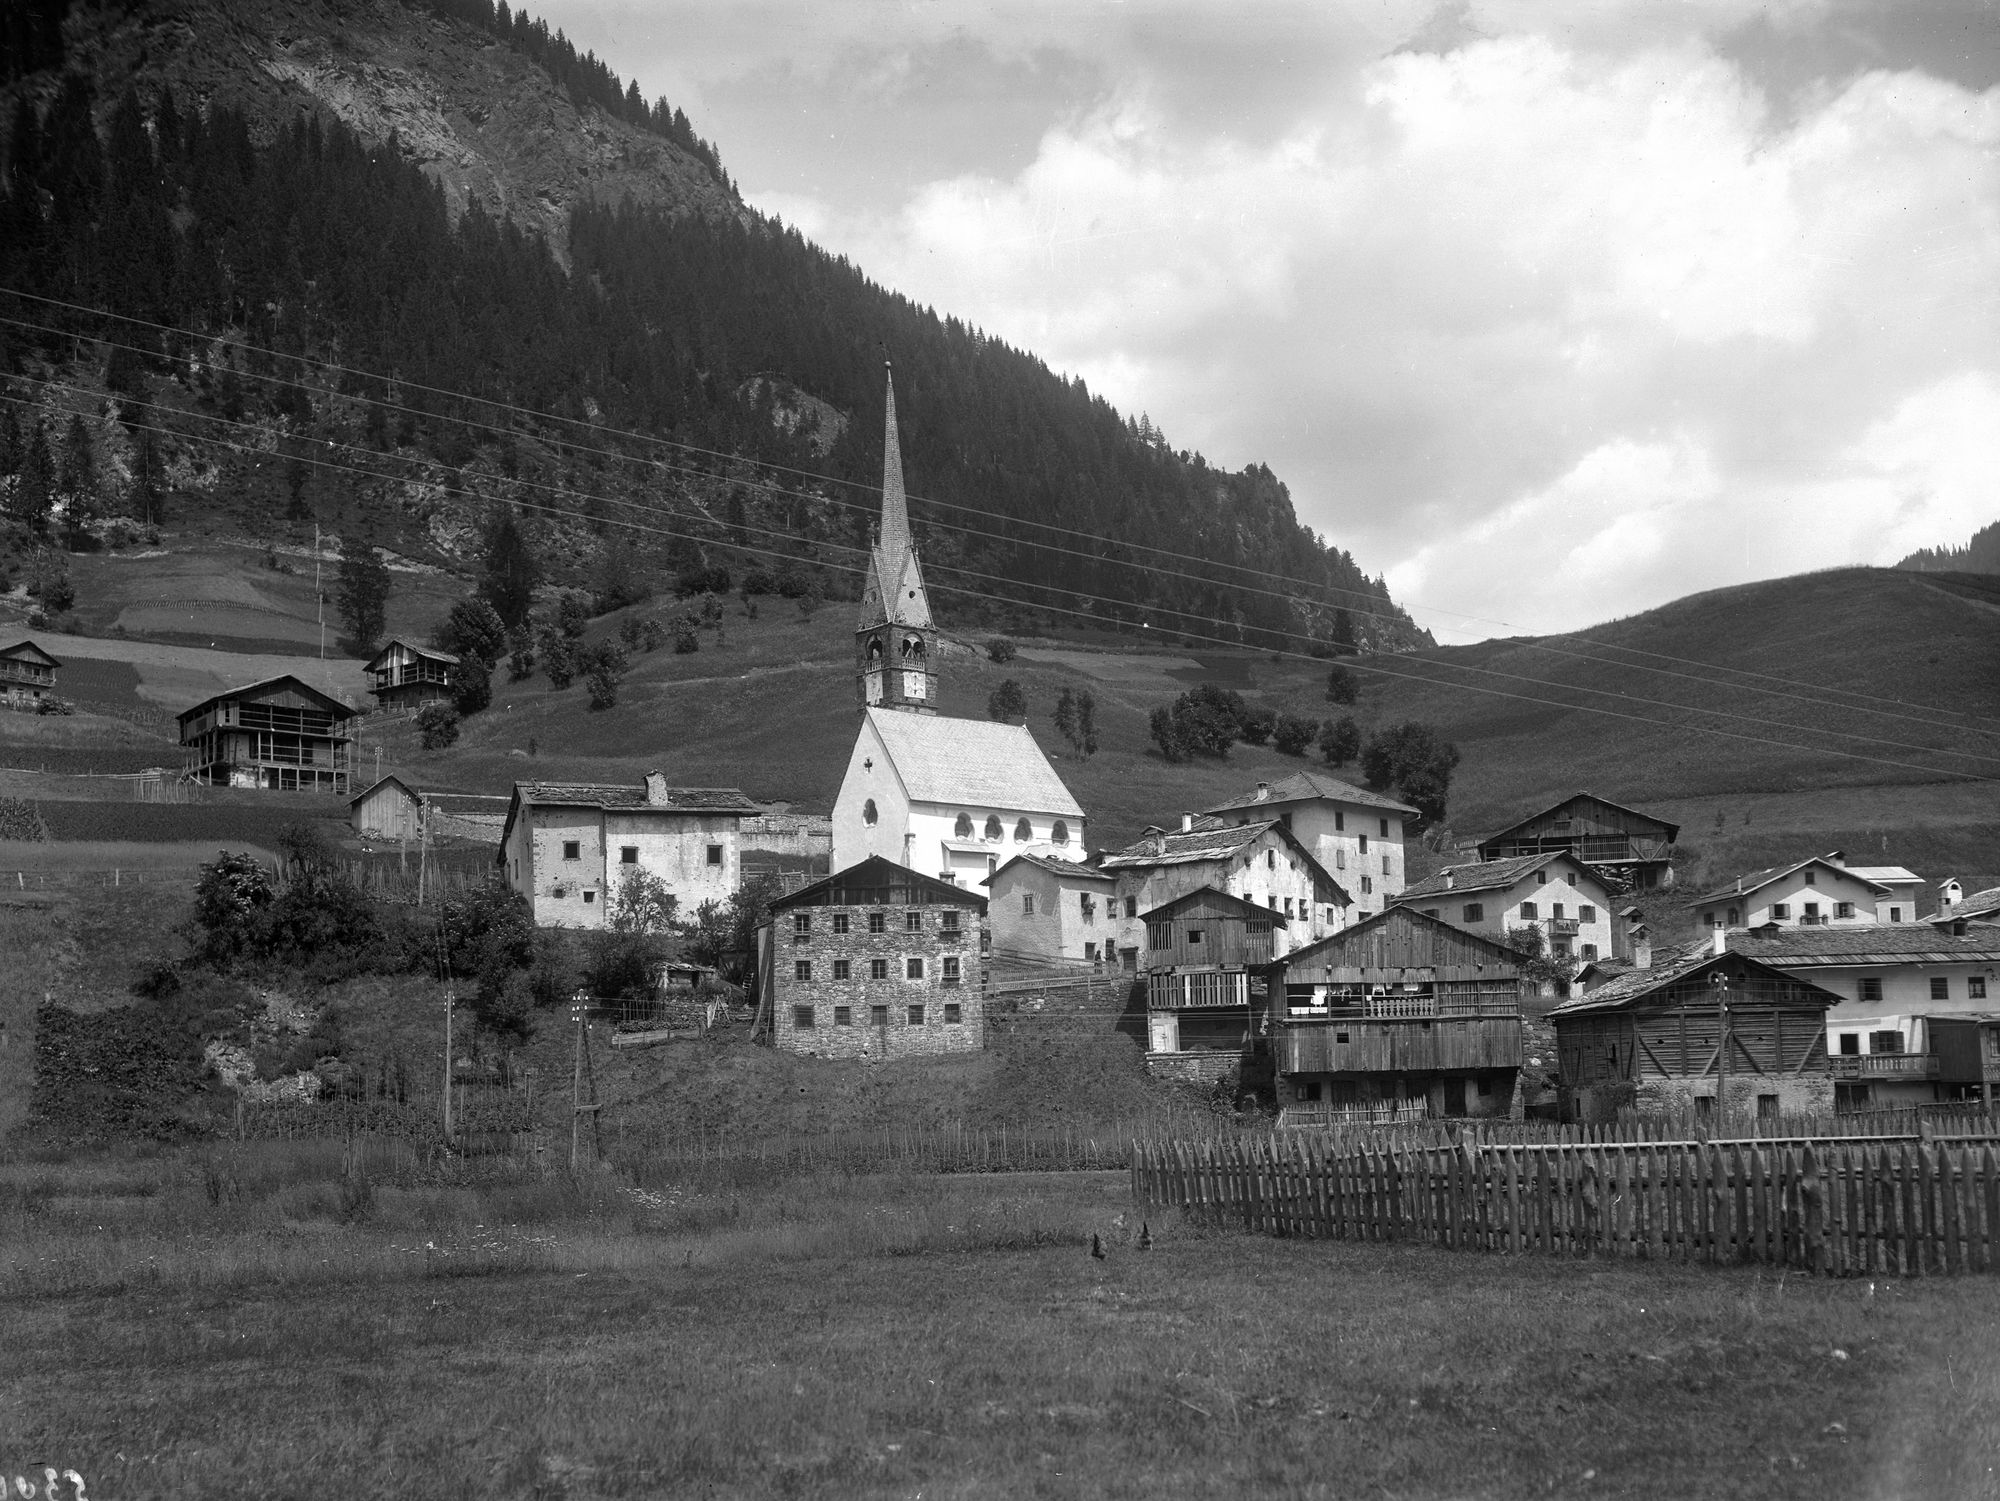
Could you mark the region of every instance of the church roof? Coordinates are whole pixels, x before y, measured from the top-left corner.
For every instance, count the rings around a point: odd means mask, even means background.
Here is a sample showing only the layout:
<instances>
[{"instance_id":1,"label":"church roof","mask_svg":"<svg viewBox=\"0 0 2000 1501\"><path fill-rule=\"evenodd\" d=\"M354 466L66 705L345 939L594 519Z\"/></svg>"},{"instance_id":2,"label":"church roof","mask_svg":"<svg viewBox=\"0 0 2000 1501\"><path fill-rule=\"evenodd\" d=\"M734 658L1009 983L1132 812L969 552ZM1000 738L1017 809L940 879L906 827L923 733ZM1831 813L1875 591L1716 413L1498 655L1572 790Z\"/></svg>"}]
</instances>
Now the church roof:
<instances>
[{"instance_id":1,"label":"church roof","mask_svg":"<svg viewBox=\"0 0 2000 1501\"><path fill-rule=\"evenodd\" d=\"M1043 812L1082 820L1084 812L1025 726L869 707L866 721L875 728L912 801Z\"/></svg>"},{"instance_id":2,"label":"church roof","mask_svg":"<svg viewBox=\"0 0 2000 1501\"><path fill-rule=\"evenodd\" d=\"M892 378L888 382L884 444L883 505L881 521L864 582L859 625L862 630L885 622L915 626L929 626L933 622L909 526L906 494L902 470Z\"/></svg>"}]
</instances>

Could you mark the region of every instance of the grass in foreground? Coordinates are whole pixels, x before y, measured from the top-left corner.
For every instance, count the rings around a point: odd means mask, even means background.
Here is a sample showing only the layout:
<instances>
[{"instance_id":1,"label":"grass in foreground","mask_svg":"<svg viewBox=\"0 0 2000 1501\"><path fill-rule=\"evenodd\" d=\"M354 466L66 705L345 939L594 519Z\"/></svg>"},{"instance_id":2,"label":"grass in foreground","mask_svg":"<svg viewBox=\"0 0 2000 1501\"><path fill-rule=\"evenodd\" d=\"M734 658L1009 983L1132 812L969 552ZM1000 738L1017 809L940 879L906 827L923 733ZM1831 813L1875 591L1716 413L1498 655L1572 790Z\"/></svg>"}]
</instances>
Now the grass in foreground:
<instances>
[{"instance_id":1,"label":"grass in foreground","mask_svg":"<svg viewBox=\"0 0 2000 1501\"><path fill-rule=\"evenodd\" d=\"M407 1174L399 1184L345 1169L337 1147L277 1147L238 1153L16 1165L0 1172L1 1469L43 1461L79 1470L101 1496L352 1494L833 1496L1544 1495L1870 1497L1992 1495L2000 1322L1988 1283L1821 1283L1734 1272L1461 1255L1427 1249L1288 1242L1195 1232L1157 1219L1145 1253L1121 1177L798 1180L711 1190L634 1188L606 1175L461 1183ZM1110 1253L1099 1263L1085 1249L1094 1229Z\"/></svg>"}]
</instances>

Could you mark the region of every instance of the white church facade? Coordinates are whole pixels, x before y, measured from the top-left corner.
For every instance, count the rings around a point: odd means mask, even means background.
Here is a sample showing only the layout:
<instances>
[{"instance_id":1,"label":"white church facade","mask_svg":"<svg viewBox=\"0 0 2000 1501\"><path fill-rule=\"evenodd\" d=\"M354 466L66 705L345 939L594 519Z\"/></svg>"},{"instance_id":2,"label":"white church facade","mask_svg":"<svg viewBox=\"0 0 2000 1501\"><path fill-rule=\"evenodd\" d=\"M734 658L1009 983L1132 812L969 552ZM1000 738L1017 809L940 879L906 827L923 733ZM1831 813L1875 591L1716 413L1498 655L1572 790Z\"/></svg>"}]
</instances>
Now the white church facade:
<instances>
[{"instance_id":1,"label":"white church facade","mask_svg":"<svg viewBox=\"0 0 2000 1501\"><path fill-rule=\"evenodd\" d=\"M886 419L882 519L869 566L857 629L857 679L864 718L832 814L832 867L839 872L874 855L974 889L1005 860L1023 852L1083 858L1085 829L1084 812L1025 726L948 717L939 713L939 643L909 525L892 384Z\"/></svg>"}]
</instances>

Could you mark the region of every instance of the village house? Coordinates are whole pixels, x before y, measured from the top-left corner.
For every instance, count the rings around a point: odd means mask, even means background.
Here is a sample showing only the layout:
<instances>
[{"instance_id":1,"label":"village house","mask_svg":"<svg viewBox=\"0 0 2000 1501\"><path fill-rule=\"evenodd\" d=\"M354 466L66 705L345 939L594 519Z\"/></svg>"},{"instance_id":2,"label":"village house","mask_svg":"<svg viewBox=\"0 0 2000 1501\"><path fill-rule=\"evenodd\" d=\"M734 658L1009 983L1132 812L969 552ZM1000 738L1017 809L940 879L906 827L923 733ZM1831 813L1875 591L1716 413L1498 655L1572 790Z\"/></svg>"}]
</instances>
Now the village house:
<instances>
[{"instance_id":1,"label":"village house","mask_svg":"<svg viewBox=\"0 0 2000 1501\"><path fill-rule=\"evenodd\" d=\"M1237 1068L1245 1054L1261 1047L1260 1022L1268 1016L1275 930L1289 925L1281 913L1205 886L1141 914L1146 936L1144 968L1147 1018L1147 1064L1150 1071L1192 1082L1212 1082Z\"/></svg>"},{"instance_id":2,"label":"village house","mask_svg":"<svg viewBox=\"0 0 2000 1501\"><path fill-rule=\"evenodd\" d=\"M352 738L344 728L357 712L347 704L291 675L283 675L214 695L177 715L187 781L243 788L320 791L339 794L349 793Z\"/></svg>"},{"instance_id":3,"label":"village house","mask_svg":"<svg viewBox=\"0 0 2000 1501\"><path fill-rule=\"evenodd\" d=\"M1623 928L1612 907L1614 896L1595 870L1563 850L1446 867L1400 894L1398 903L1420 909L1427 915L1505 943L1515 929L1538 928L1551 955L1585 964L1620 956Z\"/></svg>"},{"instance_id":4,"label":"village house","mask_svg":"<svg viewBox=\"0 0 2000 1501\"><path fill-rule=\"evenodd\" d=\"M772 902L770 924L760 939L766 1036L781 1050L827 1058L885 1060L976 1051L982 1048L987 899L960 886L907 868L884 857L872 857Z\"/></svg>"},{"instance_id":5,"label":"village house","mask_svg":"<svg viewBox=\"0 0 2000 1501\"><path fill-rule=\"evenodd\" d=\"M1085 836L1084 812L1025 726L941 716L938 668L944 651L929 606L908 518L892 383L887 396L882 517L866 574L856 640L856 681L863 719L832 814L832 864L842 870L875 855L962 885L981 883L1014 854L1082 855Z\"/></svg>"},{"instance_id":6,"label":"village house","mask_svg":"<svg viewBox=\"0 0 2000 1501\"><path fill-rule=\"evenodd\" d=\"M988 895L994 968L1025 970L1115 964L1136 975L1139 955L1133 946L1119 953L1114 934L1117 924L1115 876L1094 867L1044 854L1011 855L993 875L966 884L984 884Z\"/></svg>"},{"instance_id":7,"label":"village house","mask_svg":"<svg viewBox=\"0 0 2000 1501\"><path fill-rule=\"evenodd\" d=\"M1138 841L1098 862L1102 870L1114 876L1118 924L1116 942L1120 951L1145 946L1145 928L1140 914L1207 886L1284 916L1286 923L1276 939L1280 951L1316 939L1345 925L1352 898L1290 829L1277 820L1240 824L1186 817L1179 833L1150 828Z\"/></svg>"},{"instance_id":8,"label":"village house","mask_svg":"<svg viewBox=\"0 0 2000 1501\"><path fill-rule=\"evenodd\" d=\"M2000 923L2000 886L1965 895L1960 882L1953 878L1947 878L1939 884L1938 895L1939 909L1926 922L1948 922L1954 920L1984 923Z\"/></svg>"},{"instance_id":9,"label":"village house","mask_svg":"<svg viewBox=\"0 0 2000 1501\"><path fill-rule=\"evenodd\" d=\"M1726 1087L1728 1114L1772 1121L1781 1113L1829 1110L1834 1104L1833 1077L1826 1048L1827 1014L1841 999L1837 993L1742 953L1726 951L1720 936L1616 976L1552 1010L1559 1064L1559 1105L1564 1121L1610 1122L1624 1109L1684 1111L1713 1116L1719 1089Z\"/></svg>"},{"instance_id":10,"label":"village house","mask_svg":"<svg viewBox=\"0 0 2000 1501\"><path fill-rule=\"evenodd\" d=\"M1938 1020L2000 1015L2000 929L1984 925L1913 923L1806 927L1771 926L1726 934L1727 947L1782 972L1803 977L1839 997L1825 1019L1837 1109L1914 1104L1981 1094L1982 1075L1946 1077L1944 1062L1952 1048L1938 1048Z\"/></svg>"},{"instance_id":11,"label":"village house","mask_svg":"<svg viewBox=\"0 0 2000 1501\"><path fill-rule=\"evenodd\" d=\"M1416 808L1317 771L1296 772L1273 783L1258 783L1253 793L1210 809L1208 816L1239 825L1276 819L1285 825L1334 877L1350 892L1353 901L1346 920L1354 921L1388 906L1405 888L1407 874L1404 855L1405 821L1419 818Z\"/></svg>"},{"instance_id":12,"label":"village house","mask_svg":"<svg viewBox=\"0 0 2000 1501\"><path fill-rule=\"evenodd\" d=\"M1283 956L1281 979L1272 986L1272 1056L1282 1123L1309 1124L1346 1113L1390 1108L1446 1116L1505 1116L1512 1113L1523 1053L1519 956L1501 943L1434 918L1404 903Z\"/></svg>"},{"instance_id":13,"label":"village house","mask_svg":"<svg viewBox=\"0 0 2000 1501\"><path fill-rule=\"evenodd\" d=\"M451 699L453 678L460 661L456 655L433 648L418 646L400 638L392 638L364 666L380 710L388 711L418 708L428 702Z\"/></svg>"},{"instance_id":14,"label":"village house","mask_svg":"<svg viewBox=\"0 0 2000 1501\"><path fill-rule=\"evenodd\" d=\"M62 664L31 640L23 640L0 650L0 703L8 708L34 711L56 696L56 671Z\"/></svg>"},{"instance_id":15,"label":"village house","mask_svg":"<svg viewBox=\"0 0 2000 1501\"><path fill-rule=\"evenodd\" d=\"M1876 881L1846 866L1840 851L1738 876L1732 883L1695 899L1700 927L1710 930L1763 927L1767 925L1808 926L1915 922L1915 897L1897 898L1895 884Z\"/></svg>"},{"instance_id":16,"label":"village house","mask_svg":"<svg viewBox=\"0 0 2000 1501\"><path fill-rule=\"evenodd\" d=\"M1477 848L1480 859L1488 862L1565 852L1591 869L1603 887L1614 894L1674 885L1671 859L1680 826L1587 792L1578 792L1483 839Z\"/></svg>"},{"instance_id":17,"label":"village house","mask_svg":"<svg viewBox=\"0 0 2000 1501\"><path fill-rule=\"evenodd\" d=\"M738 790L671 787L658 772L648 774L642 785L517 782L502 829L499 857L506 885L527 899L536 924L586 928L604 928L620 882L634 871L658 879L676 899L679 916L689 916L706 901L727 902L741 881L740 821L759 812L758 805Z\"/></svg>"}]
</instances>

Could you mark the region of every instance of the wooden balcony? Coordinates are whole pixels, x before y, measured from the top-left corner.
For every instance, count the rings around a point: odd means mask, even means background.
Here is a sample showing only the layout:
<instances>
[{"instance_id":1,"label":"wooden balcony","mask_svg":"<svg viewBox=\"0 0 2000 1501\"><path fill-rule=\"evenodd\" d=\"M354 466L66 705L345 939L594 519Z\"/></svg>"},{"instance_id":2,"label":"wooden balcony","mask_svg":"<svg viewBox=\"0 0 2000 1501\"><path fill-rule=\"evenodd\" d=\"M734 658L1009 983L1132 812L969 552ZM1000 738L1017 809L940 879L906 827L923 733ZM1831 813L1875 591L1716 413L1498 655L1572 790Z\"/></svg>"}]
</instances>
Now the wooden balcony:
<instances>
[{"instance_id":1,"label":"wooden balcony","mask_svg":"<svg viewBox=\"0 0 2000 1501\"><path fill-rule=\"evenodd\" d=\"M1522 1030L1518 1015L1423 1019L1369 1019L1302 1022L1296 1019L1281 1024L1273 1041L1278 1072L1314 1074L1345 1073L1423 1073L1447 1070L1518 1068L1522 1062Z\"/></svg>"},{"instance_id":2,"label":"wooden balcony","mask_svg":"<svg viewBox=\"0 0 2000 1501\"><path fill-rule=\"evenodd\" d=\"M1830 1060L1832 1076L1837 1080L1867 1080L1888 1082L1935 1080L1939 1074L1939 1062L1934 1054L1907 1054L1833 1055Z\"/></svg>"},{"instance_id":3,"label":"wooden balcony","mask_svg":"<svg viewBox=\"0 0 2000 1501\"><path fill-rule=\"evenodd\" d=\"M1568 918L1552 918L1547 920L1547 933L1551 937L1576 936L1580 930L1580 923L1578 919Z\"/></svg>"}]
</instances>

